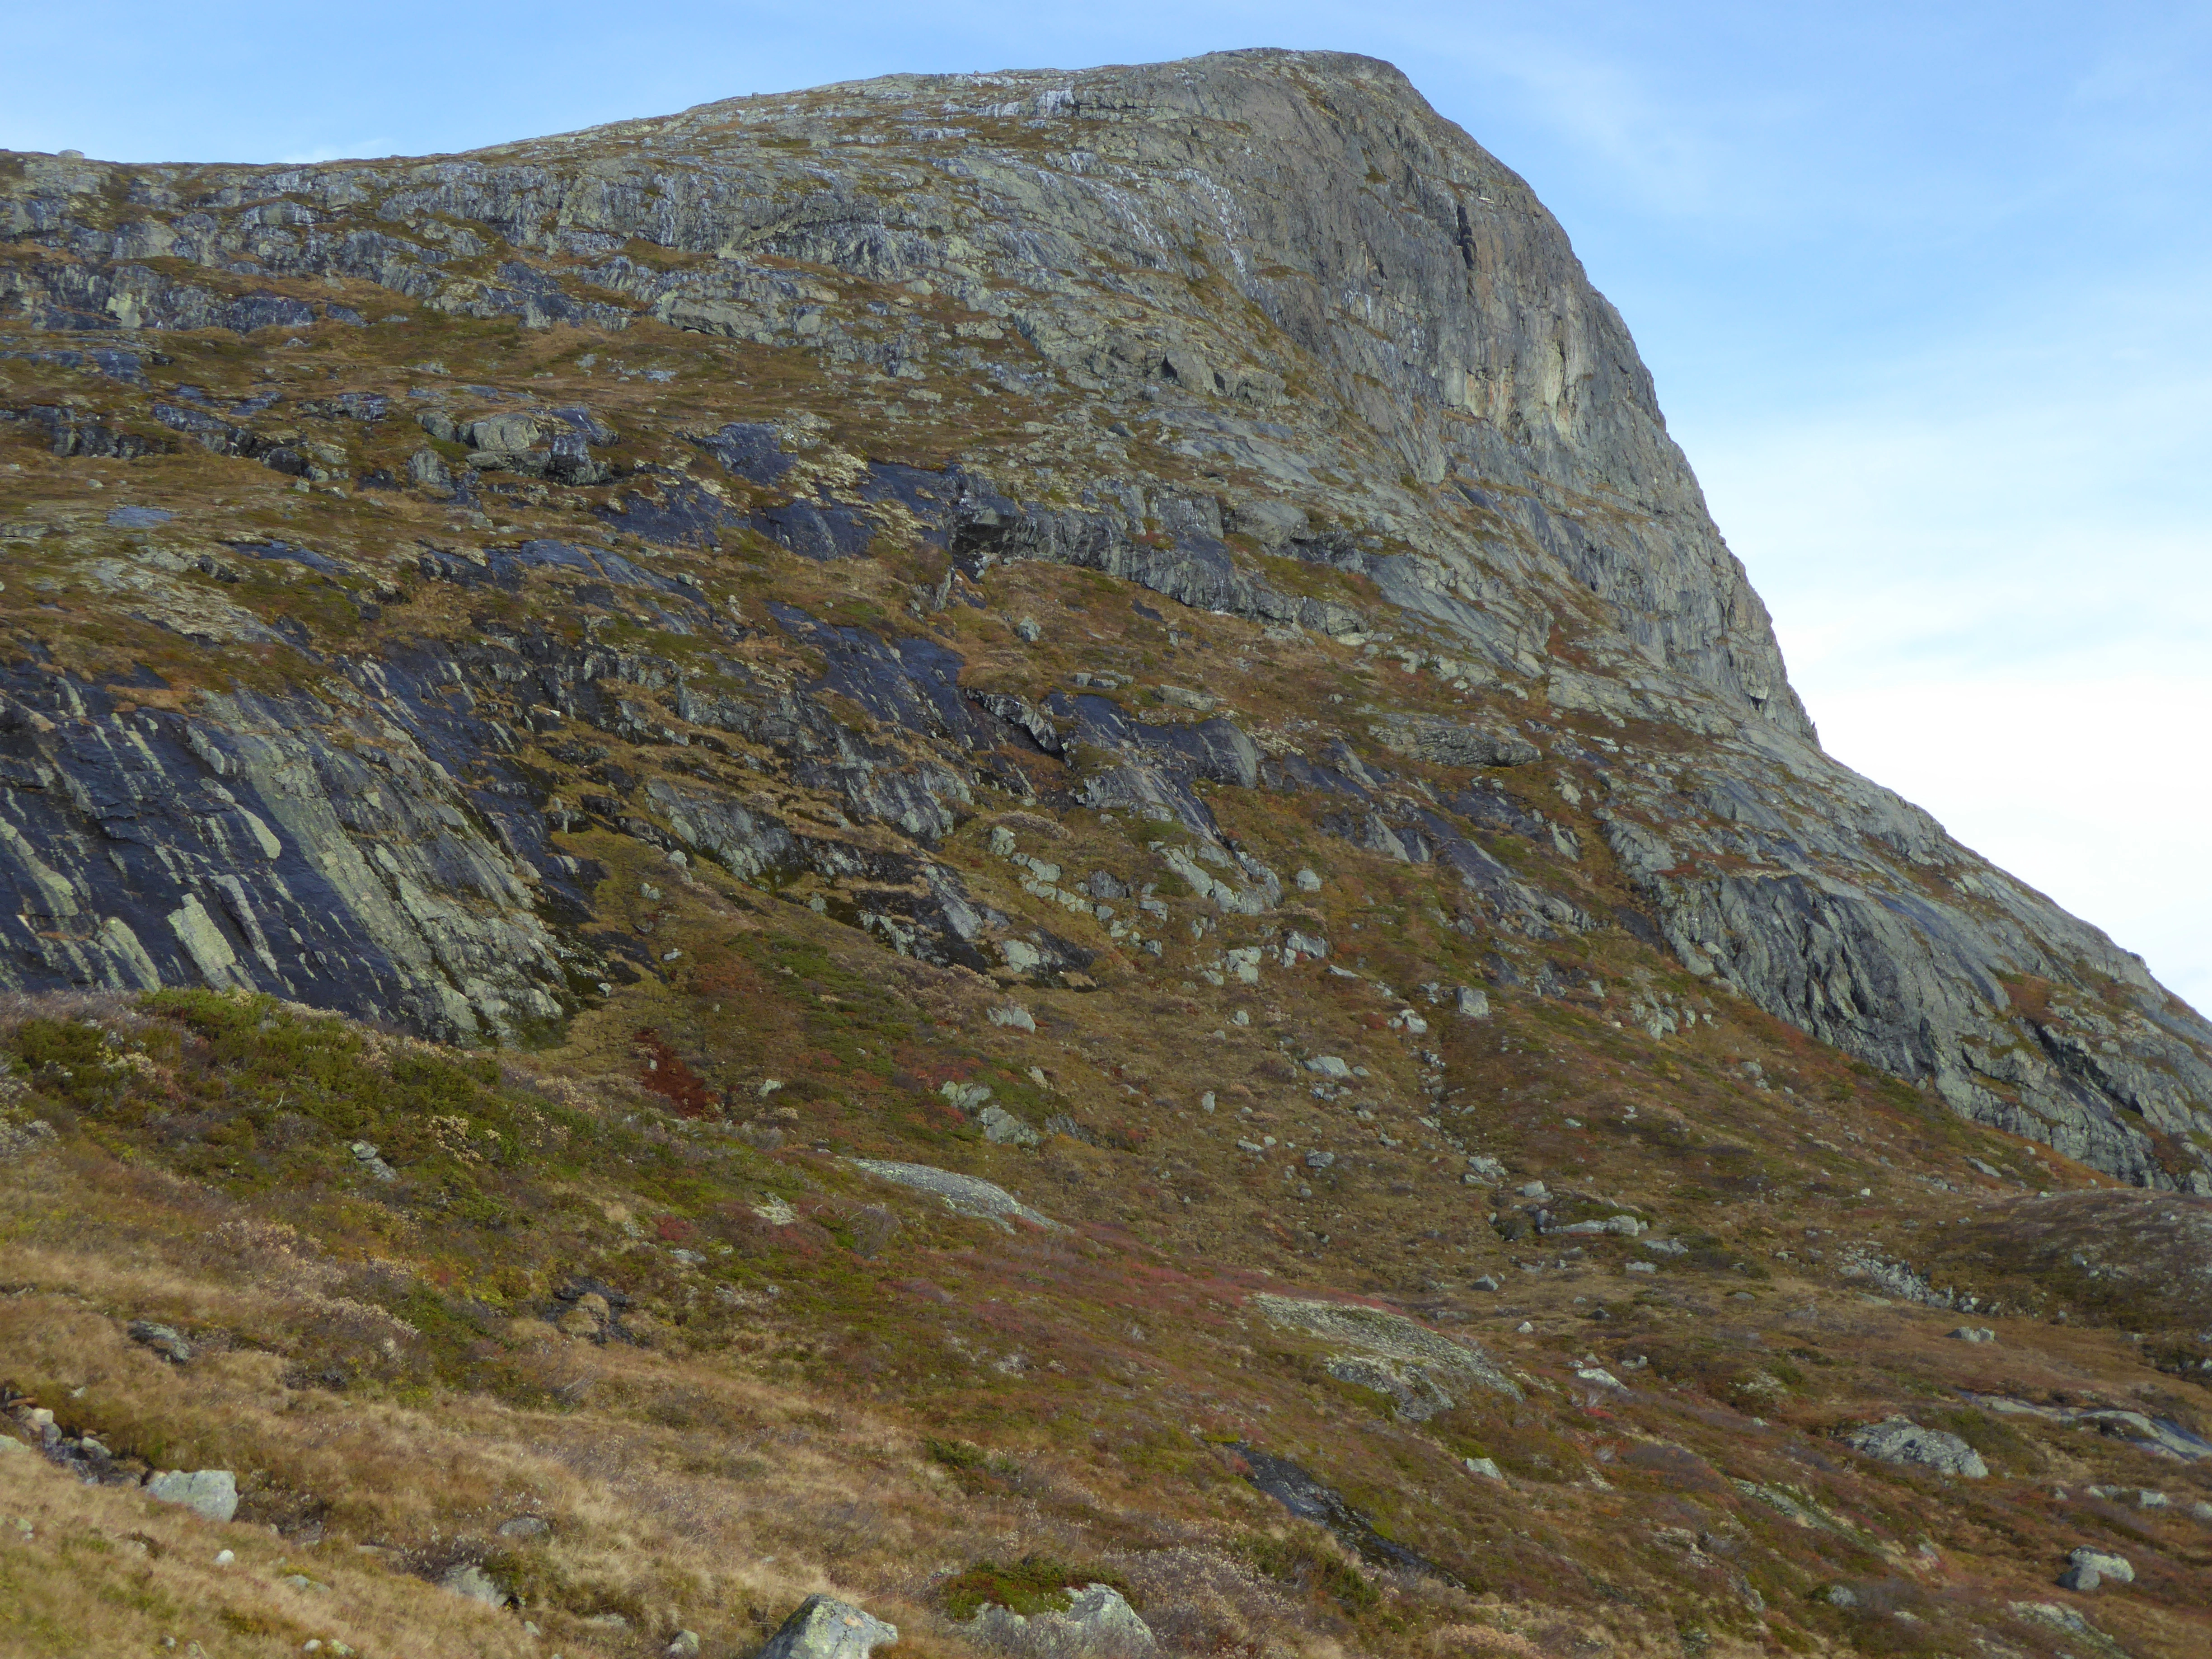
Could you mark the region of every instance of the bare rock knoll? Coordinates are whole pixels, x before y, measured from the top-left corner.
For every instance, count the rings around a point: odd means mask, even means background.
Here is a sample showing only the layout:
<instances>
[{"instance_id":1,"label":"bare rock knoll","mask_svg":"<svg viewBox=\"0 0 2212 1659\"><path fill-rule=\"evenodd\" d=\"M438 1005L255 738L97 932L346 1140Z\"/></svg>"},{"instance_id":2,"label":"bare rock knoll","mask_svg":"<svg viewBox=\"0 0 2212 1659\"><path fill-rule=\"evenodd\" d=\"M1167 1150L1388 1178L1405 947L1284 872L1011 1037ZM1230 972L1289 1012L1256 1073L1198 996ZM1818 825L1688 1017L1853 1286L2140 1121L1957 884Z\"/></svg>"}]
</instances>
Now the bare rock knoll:
<instances>
[{"instance_id":1,"label":"bare rock knoll","mask_svg":"<svg viewBox=\"0 0 2212 1659\"><path fill-rule=\"evenodd\" d=\"M715 860L912 955L1038 984L1115 984L1117 973L1309 974L1324 939L1273 866L1310 843L1428 876L1438 974L1503 994L1584 998L1599 956L1723 988L1949 1104L2131 1182L2212 1194L2212 1030L2105 937L1953 842L1929 817L1825 757L1785 675L1764 608L1714 527L1626 329L1529 188L1372 59L1260 51L1127 70L883 80L727 103L459 156L274 167L120 166L40 155L0 160L0 417L11 650L0 721L0 862L12 890L0 976L16 987L236 984L461 1038L527 1036L679 967L614 911L605 878L617 845ZM956 854L1012 809L1051 820L1145 823L1166 866L1143 909L1032 868L1003 890ZM1665 1036L1688 1003L1631 992L1627 1023Z\"/></svg>"}]
</instances>

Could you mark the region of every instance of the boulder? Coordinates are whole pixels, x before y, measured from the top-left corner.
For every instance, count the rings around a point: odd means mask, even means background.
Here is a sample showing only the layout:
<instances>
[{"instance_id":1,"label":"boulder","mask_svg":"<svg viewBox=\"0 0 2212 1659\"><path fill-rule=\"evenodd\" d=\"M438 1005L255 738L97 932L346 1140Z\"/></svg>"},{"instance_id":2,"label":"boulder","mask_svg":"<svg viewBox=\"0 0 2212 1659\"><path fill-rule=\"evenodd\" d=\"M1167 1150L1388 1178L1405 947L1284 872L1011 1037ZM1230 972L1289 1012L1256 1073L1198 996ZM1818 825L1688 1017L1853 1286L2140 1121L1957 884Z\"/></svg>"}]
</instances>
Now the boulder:
<instances>
[{"instance_id":1,"label":"boulder","mask_svg":"<svg viewBox=\"0 0 2212 1659\"><path fill-rule=\"evenodd\" d=\"M1959 1436L1946 1431L1923 1428L1900 1416L1862 1427L1845 1437L1846 1443L1864 1455L1891 1464L1926 1466L1941 1473L1972 1479L1985 1479L1990 1472L1980 1455Z\"/></svg>"},{"instance_id":2,"label":"boulder","mask_svg":"<svg viewBox=\"0 0 2212 1659\"><path fill-rule=\"evenodd\" d=\"M234 1474L228 1470L202 1470L194 1472L165 1471L155 1473L145 1484L148 1495L160 1501L182 1505L212 1522L228 1522L234 1518L239 1504Z\"/></svg>"},{"instance_id":3,"label":"boulder","mask_svg":"<svg viewBox=\"0 0 2212 1659\"><path fill-rule=\"evenodd\" d=\"M875 1648L896 1643L900 1637L896 1627L877 1619L860 1608L834 1597L817 1595L808 1597L774 1634L755 1659L868 1659Z\"/></svg>"},{"instance_id":4,"label":"boulder","mask_svg":"<svg viewBox=\"0 0 2212 1659\"><path fill-rule=\"evenodd\" d=\"M2100 1579L2130 1584L2135 1581L2135 1573L2130 1562L2125 1557L2086 1547L2077 1547L2069 1553L2068 1577L2084 1577L2087 1583L2069 1586L2073 1588L2094 1589Z\"/></svg>"},{"instance_id":5,"label":"boulder","mask_svg":"<svg viewBox=\"0 0 2212 1659\"><path fill-rule=\"evenodd\" d=\"M976 1121L987 1141L994 1144L1031 1147L1041 1144L1043 1138L1040 1132L1000 1105L994 1103L984 1106L976 1115Z\"/></svg>"},{"instance_id":6,"label":"boulder","mask_svg":"<svg viewBox=\"0 0 2212 1659\"><path fill-rule=\"evenodd\" d=\"M526 414L509 413L478 418L459 428L460 440L472 448L502 453L520 453L538 446L543 434L538 422Z\"/></svg>"},{"instance_id":7,"label":"boulder","mask_svg":"<svg viewBox=\"0 0 2212 1659\"><path fill-rule=\"evenodd\" d=\"M188 1341L174 1328L165 1324L145 1320L133 1320L125 1329L131 1339L178 1364L186 1364L192 1358L192 1350Z\"/></svg>"},{"instance_id":8,"label":"boulder","mask_svg":"<svg viewBox=\"0 0 2212 1659\"><path fill-rule=\"evenodd\" d=\"M503 1607L509 1600L509 1591L479 1565L466 1563L450 1567L439 1581L440 1587L459 1595L495 1607Z\"/></svg>"},{"instance_id":9,"label":"boulder","mask_svg":"<svg viewBox=\"0 0 2212 1659\"><path fill-rule=\"evenodd\" d=\"M1073 1594L1065 1611L1046 1611L1025 1617L998 1605L987 1605L968 1623L983 1645L1039 1659L1127 1659L1155 1650L1154 1634L1118 1591L1105 1584L1093 1583Z\"/></svg>"}]
</instances>

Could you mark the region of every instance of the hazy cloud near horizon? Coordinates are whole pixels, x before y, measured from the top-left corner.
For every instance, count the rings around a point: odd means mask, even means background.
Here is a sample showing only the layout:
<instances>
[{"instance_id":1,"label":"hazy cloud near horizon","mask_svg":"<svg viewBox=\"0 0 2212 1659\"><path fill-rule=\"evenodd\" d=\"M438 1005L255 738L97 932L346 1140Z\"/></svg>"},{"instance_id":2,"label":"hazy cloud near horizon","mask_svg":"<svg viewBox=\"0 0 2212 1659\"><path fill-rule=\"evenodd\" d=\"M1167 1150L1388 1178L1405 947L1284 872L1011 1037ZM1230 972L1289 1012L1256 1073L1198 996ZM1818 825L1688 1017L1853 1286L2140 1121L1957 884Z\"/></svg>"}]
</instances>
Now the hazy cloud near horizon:
<instances>
[{"instance_id":1,"label":"hazy cloud near horizon","mask_svg":"<svg viewBox=\"0 0 2212 1659\"><path fill-rule=\"evenodd\" d=\"M450 150L758 93L885 73L1143 61L1257 44L1339 48L1383 57L1539 190L1635 333L1718 521L1771 605L1797 684L1833 753L1932 811L1957 836L2112 933L2200 1008L2212 1009L2212 787L2204 763L2212 692L2212 9L2202 4L1636 5L1318 4L1139 3L1086 15L990 3L710 5L677 0L620 19L570 0L483 0L458 38L450 9L404 0L373 12L216 16L141 3L93 7L104 46L98 75L18 78L0 115L0 144L132 160L300 160ZM52 7L10 23L21 61L67 61L87 17Z\"/></svg>"}]
</instances>

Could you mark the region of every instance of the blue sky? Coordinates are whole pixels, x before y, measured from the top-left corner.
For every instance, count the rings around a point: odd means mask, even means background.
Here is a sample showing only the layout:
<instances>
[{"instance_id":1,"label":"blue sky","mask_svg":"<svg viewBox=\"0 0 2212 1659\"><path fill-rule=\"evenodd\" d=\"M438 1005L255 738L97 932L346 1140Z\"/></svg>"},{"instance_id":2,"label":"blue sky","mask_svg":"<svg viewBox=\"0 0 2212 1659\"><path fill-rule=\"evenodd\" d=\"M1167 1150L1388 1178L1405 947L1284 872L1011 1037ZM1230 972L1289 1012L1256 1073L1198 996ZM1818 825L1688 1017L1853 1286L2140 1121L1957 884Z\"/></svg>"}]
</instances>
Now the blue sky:
<instances>
[{"instance_id":1,"label":"blue sky","mask_svg":"<svg viewBox=\"0 0 2212 1659\"><path fill-rule=\"evenodd\" d=\"M1633 330L1719 522L1773 610L1793 672L1833 753L1931 809L1955 834L2109 931L2201 1009L2212 1002L2212 4L1620 4L1143 3L1083 9L981 3L588 6L557 0L289 10L100 3L33 9L19 0L8 27L16 63L78 65L67 74L14 76L0 113L0 148L80 149L106 159L262 161L450 150L757 93L896 71L1086 66L1264 44L1361 51L1398 63L1437 106L1534 185Z\"/></svg>"}]
</instances>

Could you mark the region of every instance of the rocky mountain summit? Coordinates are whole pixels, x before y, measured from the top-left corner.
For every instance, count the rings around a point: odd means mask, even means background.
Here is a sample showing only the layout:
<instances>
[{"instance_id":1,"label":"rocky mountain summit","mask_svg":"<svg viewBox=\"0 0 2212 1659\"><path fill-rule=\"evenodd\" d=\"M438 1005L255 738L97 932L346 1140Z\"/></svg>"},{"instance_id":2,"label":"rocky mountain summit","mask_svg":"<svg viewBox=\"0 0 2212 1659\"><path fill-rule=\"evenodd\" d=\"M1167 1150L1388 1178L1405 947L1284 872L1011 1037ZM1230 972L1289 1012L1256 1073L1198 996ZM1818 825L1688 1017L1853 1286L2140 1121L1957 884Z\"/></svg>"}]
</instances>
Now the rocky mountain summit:
<instances>
[{"instance_id":1,"label":"rocky mountain summit","mask_svg":"<svg viewBox=\"0 0 2212 1659\"><path fill-rule=\"evenodd\" d=\"M1821 750L1747 575L1717 531L1626 331L1526 185L1372 59L1257 51L1091 72L885 77L443 157L246 167L0 156L0 979L17 995L0 1153L25 1218L134 1194L100 1242L228 1285L192 1204L301 1282L258 1314L39 1260L23 1273L52 1304L12 1396L52 1462L91 1486L150 1492L71 1355L109 1353L106 1409L143 1425L192 1395L203 1454L263 1459L237 1492L247 1521L374 1545L433 1589L462 1572L504 1642L519 1607L579 1651L702 1650L672 1606L764 1600L707 1640L750 1653L803 1592L877 1584L917 1651L1071 1650L1091 1614L1174 1651L1459 1650L1911 1650L2190 1652L2208 1535L2182 1503L2100 1508L2092 1540L2150 1550L2118 1636L2047 1597L2075 1486L2136 1458L2197 1474L2212 1331L2201 1265L2212 1174L2212 1030L2125 952ZM500 1399L548 1414L590 1406L716 1505L742 1437L805 1493L925 1429L899 1524L952 1540L948 1496L1046 1529L1054 1555L923 1567L880 1530L770 1578L628 1585L608 1553L396 1509L345 1521L288 1418L218 1430L214 1366L272 1353L296 1398ZM1605 1553L1620 1492L1662 1493L1649 1560ZM763 1428L847 1412L809 1476ZM547 1493L592 1462L502 1443ZM1063 1446L1074 1389L1098 1421L1095 1446ZM1972 1539L1933 1544L1972 1479ZM1547 1542L1507 1522L1540 1492Z\"/></svg>"}]
</instances>

